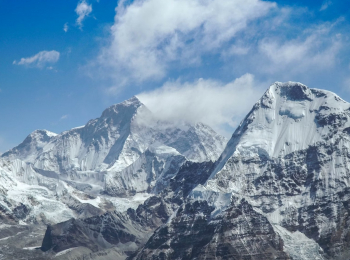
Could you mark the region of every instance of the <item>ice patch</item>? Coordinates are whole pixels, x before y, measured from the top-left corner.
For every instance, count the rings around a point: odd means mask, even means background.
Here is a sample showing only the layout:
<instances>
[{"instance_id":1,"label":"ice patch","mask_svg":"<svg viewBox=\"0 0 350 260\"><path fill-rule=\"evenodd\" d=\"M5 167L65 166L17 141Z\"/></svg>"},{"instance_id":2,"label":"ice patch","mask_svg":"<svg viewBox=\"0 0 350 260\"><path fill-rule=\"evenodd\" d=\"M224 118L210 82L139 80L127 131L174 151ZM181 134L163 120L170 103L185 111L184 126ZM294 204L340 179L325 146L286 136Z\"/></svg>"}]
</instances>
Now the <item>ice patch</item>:
<instances>
[{"instance_id":1,"label":"ice patch","mask_svg":"<svg viewBox=\"0 0 350 260\"><path fill-rule=\"evenodd\" d=\"M62 251L54 255L56 256L53 257L56 257L64 255L72 251L78 247L72 247L74 248L70 248Z\"/></svg>"},{"instance_id":2,"label":"ice patch","mask_svg":"<svg viewBox=\"0 0 350 260\"><path fill-rule=\"evenodd\" d=\"M40 248L42 246L40 245L32 247L25 247L22 249L27 250L35 250Z\"/></svg>"},{"instance_id":3,"label":"ice patch","mask_svg":"<svg viewBox=\"0 0 350 260\"><path fill-rule=\"evenodd\" d=\"M313 240L308 238L302 233L298 231L294 232L291 232L282 227L278 225L273 225L274 229L282 238L284 242L284 249L290 256L294 260L311 260L309 259L318 260L324 260L324 257L322 255L323 251L321 247Z\"/></svg>"},{"instance_id":4,"label":"ice patch","mask_svg":"<svg viewBox=\"0 0 350 260\"><path fill-rule=\"evenodd\" d=\"M128 208L137 209L137 207L145 201L152 196L152 194L146 193L138 193L133 196L134 197L128 198L106 197L105 198L113 203L117 211L122 212L128 211L127 210Z\"/></svg>"}]
</instances>

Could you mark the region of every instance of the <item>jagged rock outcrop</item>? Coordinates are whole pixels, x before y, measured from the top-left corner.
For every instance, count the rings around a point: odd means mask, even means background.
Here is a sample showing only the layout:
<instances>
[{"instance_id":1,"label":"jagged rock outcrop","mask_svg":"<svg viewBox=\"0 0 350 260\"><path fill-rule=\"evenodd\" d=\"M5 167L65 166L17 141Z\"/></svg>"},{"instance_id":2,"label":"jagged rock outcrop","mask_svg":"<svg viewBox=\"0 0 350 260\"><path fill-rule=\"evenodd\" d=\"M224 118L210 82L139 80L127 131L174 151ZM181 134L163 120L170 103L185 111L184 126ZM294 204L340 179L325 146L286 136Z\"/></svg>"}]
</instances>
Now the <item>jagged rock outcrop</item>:
<instances>
[{"instance_id":1,"label":"jagged rock outcrop","mask_svg":"<svg viewBox=\"0 0 350 260\"><path fill-rule=\"evenodd\" d=\"M130 208L127 212L122 213L118 212L108 212L100 215L82 219L71 219L67 221L53 225L48 226L42 243L41 250L45 252L48 251L50 255L54 255L65 250L75 248L79 248L79 253L84 248L95 252L110 248L115 248L124 258L135 251L144 244L157 227L165 223L173 212L164 201L162 198L154 196L147 200L135 210Z\"/></svg>"},{"instance_id":2,"label":"jagged rock outcrop","mask_svg":"<svg viewBox=\"0 0 350 260\"><path fill-rule=\"evenodd\" d=\"M244 200L232 205L220 214L215 216L211 216L215 208L209 205L205 200L200 201L196 200L185 203L177 210L176 214L169 223L157 230L138 254L132 258L140 260L153 259L228 259L290 259L287 254L283 251L283 242L279 235L273 229L267 218L258 213Z\"/></svg>"}]
</instances>

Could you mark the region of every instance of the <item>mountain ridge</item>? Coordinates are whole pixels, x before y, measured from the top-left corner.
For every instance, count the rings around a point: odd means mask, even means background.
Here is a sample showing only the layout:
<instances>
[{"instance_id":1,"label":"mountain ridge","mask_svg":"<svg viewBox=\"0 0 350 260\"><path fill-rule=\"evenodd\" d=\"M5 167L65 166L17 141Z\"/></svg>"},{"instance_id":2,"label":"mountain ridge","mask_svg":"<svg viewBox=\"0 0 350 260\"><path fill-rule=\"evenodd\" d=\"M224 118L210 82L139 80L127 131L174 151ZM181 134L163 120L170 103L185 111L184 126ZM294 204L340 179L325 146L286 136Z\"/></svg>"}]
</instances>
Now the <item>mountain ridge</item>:
<instances>
[{"instance_id":1,"label":"mountain ridge","mask_svg":"<svg viewBox=\"0 0 350 260\"><path fill-rule=\"evenodd\" d=\"M25 214L19 219L14 217L15 221L25 221L41 223L54 223L54 218L45 211L53 205L61 205L54 210L57 215L57 221L62 221L74 217L85 217L115 209L124 211L129 207L135 208L152 194L158 192L169 185L169 180L177 171L186 160L213 160L219 156L226 140L215 132L209 127L199 123L194 125L184 122L179 126L159 120L141 103L137 97L133 97L123 102L110 106L102 112L100 117L89 121L86 125L56 134L46 130L36 130L27 136L23 142L0 157L0 178L6 179L0 187L4 192L0 199L0 206L3 210L6 219L12 218L17 207L26 207ZM116 193L116 182L121 184ZM37 201L32 200L36 197L41 199ZM153 166L158 163L157 169Z\"/></svg>"},{"instance_id":2,"label":"mountain ridge","mask_svg":"<svg viewBox=\"0 0 350 260\"><path fill-rule=\"evenodd\" d=\"M105 256L118 254L119 259L219 259L291 259L296 260L323 259L345 260L350 253L350 105L332 92L310 88L298 82L276 82L270 86L243 120L220 155L215 154L216 140L210 129L201 124L191 125L184 123L176 128L169 128L169 122L153 120L153 114L139 106L140 113L118 117L118 109L111 107L103 117L90 121L100 133L106 133L106 141L114 133L122 135L120 130L125 126L130 134L122 141L126 145L117 153L124 162L114 165L114 157L98 169L106 181L96 185L98 178L91 171L68 169L58 175L66 192L63 198L68 208L80 211L86 215L57 224L51 224L46 233L42 248L48 256L67 256L88 257L87 251L94 252L90 259L101 259ZM116 122L126 117L133 118L118 129L118 124L106 123L106 120ZM26 209L21 205L17 205L15 211L18 216L26 215ZM37 168L28 163L28 172L36 176ZM131 207L133 199L143 194L143 199ZM107 212L96 212L102 203ZM125 199L126 203L119 207L115 202ZM132 107L137 100L127 103ZM213 156L217 159L200 160ZM105 159L108 154L112 149L104 153ZM192 154L196 159L188 160ZM81 127L72 132L80 132ZM42 169L42 174L50 173ZM135 229L140 231L135 237ZM86 207L86 203L95 207Z\"/></svg>"}]
</instances>

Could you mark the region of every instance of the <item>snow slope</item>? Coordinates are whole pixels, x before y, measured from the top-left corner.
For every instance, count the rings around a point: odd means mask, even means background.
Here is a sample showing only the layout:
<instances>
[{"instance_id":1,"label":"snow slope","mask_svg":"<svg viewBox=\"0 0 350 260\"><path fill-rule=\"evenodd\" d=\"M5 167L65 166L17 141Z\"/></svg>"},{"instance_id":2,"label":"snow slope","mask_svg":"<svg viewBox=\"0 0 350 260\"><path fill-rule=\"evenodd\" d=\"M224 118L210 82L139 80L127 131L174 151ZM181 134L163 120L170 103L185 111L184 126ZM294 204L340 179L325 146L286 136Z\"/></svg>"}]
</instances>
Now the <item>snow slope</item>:
<instances>
[{"instance_id":1,"label":"snow slope","mask_svg":"<svg viewBox=\"0 0 350 260\"><path fill-rule=\"evenodd\" d=\"M243 158L249 158L252 160L271 160L285 157L285 156L294 152L304 150L312 146L329 140L335 132L343 133L350 125L349 116L350 118L350 105L335 94L326 90L311 89L302 84L291 82L283 83L277 82L270 87L256 104L234 133L220 158L208 184L214 188L216 179L227 171L231 171L230 166L233 161ZM240 191L241 187L234 188L234 184L227 190L234 191Z\"/></svg>"}]
</instances>

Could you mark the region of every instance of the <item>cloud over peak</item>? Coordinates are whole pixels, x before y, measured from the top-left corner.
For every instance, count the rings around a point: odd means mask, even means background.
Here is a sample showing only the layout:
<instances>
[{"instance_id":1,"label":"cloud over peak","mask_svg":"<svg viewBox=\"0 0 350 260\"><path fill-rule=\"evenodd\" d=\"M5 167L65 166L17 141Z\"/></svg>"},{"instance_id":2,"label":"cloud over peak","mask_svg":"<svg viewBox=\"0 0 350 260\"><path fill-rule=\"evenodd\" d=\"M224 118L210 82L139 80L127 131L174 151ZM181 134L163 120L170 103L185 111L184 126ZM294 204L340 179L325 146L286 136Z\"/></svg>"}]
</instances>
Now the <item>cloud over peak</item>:
<instances>
[{"instance_id":1,"label":"cloud over peak","mask_svg":"<svg viewBox=\"0 0 350 260\"><path fill-rule=\"evenodd\" d=\"M60 54L58 51L53 50L51 51L42 51L38 53L33 56L25 58L21 58L20 61L13 61L13 64L20 65L25 65L23 66L42 68L46 65L50 63L51 64L55 63L59 60Z\"/></svg>"},{"instance_id":2,"label":"cloud over peak","mask_svg":"<svg viewBox=\"0 0 350 260\"><path fill-rule=\"evenodd\" d=\"M199 79L195 81L183 83L179 81L171 82L166 82L161 88L139 94L138 97L151 111L162 119L175 121L179 120L183 120L194 123L199 122L206 123L220 133L228 136L233 133L233 128L237 126L239 122L263 93L266 87L259 84L254 80L254 76L250 74L246 74L228 83L224 83L213 79Z\"/></svg>"}]
</instances>

